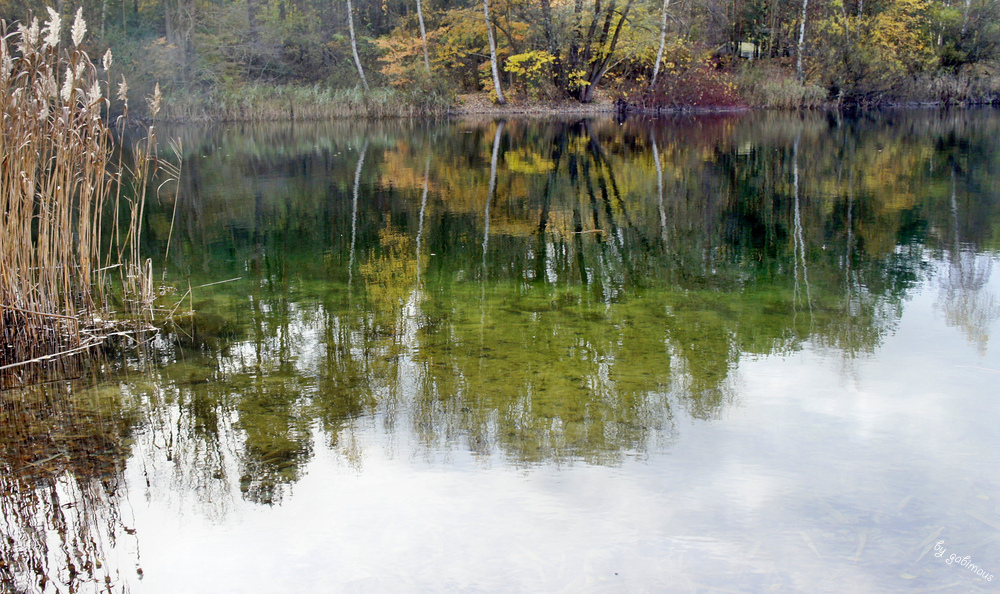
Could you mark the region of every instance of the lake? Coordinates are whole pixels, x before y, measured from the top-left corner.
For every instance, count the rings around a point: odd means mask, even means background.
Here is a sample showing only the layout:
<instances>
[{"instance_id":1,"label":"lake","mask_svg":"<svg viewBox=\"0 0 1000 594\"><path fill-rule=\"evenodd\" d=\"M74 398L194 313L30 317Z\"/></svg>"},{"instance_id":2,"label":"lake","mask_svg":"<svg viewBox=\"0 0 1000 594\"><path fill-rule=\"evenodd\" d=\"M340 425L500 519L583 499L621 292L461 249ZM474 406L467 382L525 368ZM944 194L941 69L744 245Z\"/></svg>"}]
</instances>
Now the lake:
<instances>
[{"instance_id":1,"label":"lake","mask_svg":"<svg viewBox=\"0 0 1000 594\"><path fill-rule=\"evenodd\" d=\"M885 112L854 117L823 113L757 113L675 117L354 122L166 128L158 136L182 141L183 175L148 198L143 244L165 286L157 306L172 319L149 345L110 358L86 377L1 393L4 430L0 430L0 588L16 592L618 592L622 591L781 592L994 591L1000 580L1000 348L1000 112L963 110Z\"/></svg>"}]
</instances>

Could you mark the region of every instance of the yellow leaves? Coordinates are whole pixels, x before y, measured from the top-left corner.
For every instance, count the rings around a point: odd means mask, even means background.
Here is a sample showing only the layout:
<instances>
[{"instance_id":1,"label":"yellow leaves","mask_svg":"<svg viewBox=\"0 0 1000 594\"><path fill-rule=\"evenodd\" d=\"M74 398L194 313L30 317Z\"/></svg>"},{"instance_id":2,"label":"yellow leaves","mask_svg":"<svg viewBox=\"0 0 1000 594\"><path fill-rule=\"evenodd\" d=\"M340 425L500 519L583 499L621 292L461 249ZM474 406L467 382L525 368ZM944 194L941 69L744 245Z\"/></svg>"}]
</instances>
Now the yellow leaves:
<instances>
[{"instance_id":1,"label":"yellow leaves","mask_svg":"<svg viewBox=\"0 0 1000 594\"><path fill-rule=\"evenodd\" d=\"M404 190L421 190L425 182L424 171L421 160L414 155L410 147L400 142L393 150L385 150L382 154L382 161L383 165L380 171L380 183L383 187ZM429 187L436 192L436 188L432 182Z\"/></svg>"},{"instance_id":2,"label":"yellow leaves","mask_svg":"<svg viewBox=\"0 0 1000 594\"><path fill-rule=\"evenodd\" d=\"M503 67L505 71L517 76L532 80L537 79L547 72L555 60L555 56L544 50L532 50L532 51L516 54L509 57Z\"/></svg>"},{"instance_id":3,"label":"yellow leaves","mask_svg":"<svg viewBox=\"0 0 1000 594\"><path fill-rule=\"evenodd\" d=\"M384 64L380 71L389 79L390 84L398 88L404 88L416 81L423 68L423 50L422 41L419 36L414 36L403 30L397 28L390 36L377 38L373 41L384 52L380 59Z\"/></svg>"},{"instance_id":4,"label":"yellow leaves","mask_svg":"<svg viewBox=\"0 0 1000 594\"><path fill-rule=\"evenodd\" d=\"M447 67L453 63L458 64L467 57L474 54L483 54L486 50L486 27L481 9L449 10L443 15L441 27L428 33L428 37L433 40L439 48L439 57Z\"/></svg>"},{"instance_id":5,"label":"yellow leaves","mask_svg":"<svg viewBox=\"0 0 1000 594\"><path fill-rule=\"evenodd\" d=\"M515 77L515 87L520 91L536 96L546 91L546 83L552 78L552 66L556 59L553 55L546 51L540 50L533 50L528 52L513 55L507 58L504 64L503 69Z\"/></svg>"},{"instance_id":6,"label":"yellow leaves","mask_svg":"<svg viewBox=\"0 0 1000 594\"><path fill-rule=\"evenodd\" d=\"M934 58L934 52L928 32L930 23L928 17L929 2L925 0L895 0L889 9L873 18L872 42L882 46L887 54L892 56L903 68L914 71L931 65Z\"/></svg>"},{"instance_id":7,"label":"yellow leaves","mask_svg":"<svg viewBox=\"0 0 1000 594\"><path fill-rule=\"evenodd\" d=\"M819 23L819 30L834 40L829 49L846 53L848 57L865 67L877 71L882 75L905 72L917 72L934 65L935 51L930 32L930 2L926 0L893 0L882 12L869 16L849 16L842 12L836 12Z\"/></svg>"},{"instance_id":8,"label":"yellow leaves","mask_svg":"<svg viewBox=\"0 0 1000 594\"><path fill-rule=\"evenodd\" d=\"M384 228L379 231L379 242L384 252L358 267L365 280L369 296L377 311L391 314L403 305L409 293L416 282L418 263L416 257L414 239L392 228L391 220L387 220Z\"/></svg>"},{"instance_id":9,"label":"yellow leaves","mask_svg":"<svg viewBox=\"0 0 1000 594\"><path fill-rule=\"evenodd\" d=\"M567 76L568 80L568 89L572 91L579 90L591 84L586 78L586 71L582 69L578 69L569 72Z\"/></svg>"},{"instance_id":10,"label":"yellow leaves","mask_svg":"<svg viewBox=\"0 0 1000 594\"><path fill-rule=\"evenodd\" d=\"M527 149L518 149L518 150L507 152L505 156L506 169L514 173L531 174L543 174L551 172L555 169L555 164L553 161Z\"/></svg>"},{"instance_id":11,"label":"yellow leaves","mask_svg":"<svg viewBox=\"0 0 1000 594\"><path fill-rule=\"evenodd\" d=\"M932 147L925 146L915 149L911 146L895 145L871 151L862 161L869 164L860 178L860 186L876 196L885 197L882 202L884 210L893 212L912 208L917 202L921 188L911 172L922 170L933 155Z\"/></svg>"}]
</instances>

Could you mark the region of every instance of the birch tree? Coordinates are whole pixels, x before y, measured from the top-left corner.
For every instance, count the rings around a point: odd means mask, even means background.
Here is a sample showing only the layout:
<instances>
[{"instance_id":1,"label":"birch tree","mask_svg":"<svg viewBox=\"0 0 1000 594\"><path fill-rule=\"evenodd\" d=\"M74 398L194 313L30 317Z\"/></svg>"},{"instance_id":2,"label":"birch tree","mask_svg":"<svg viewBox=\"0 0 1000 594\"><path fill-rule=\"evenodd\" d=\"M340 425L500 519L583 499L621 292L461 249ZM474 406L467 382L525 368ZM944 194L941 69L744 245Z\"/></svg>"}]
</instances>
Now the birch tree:
<instances>
[{"instance_id":1,"label":"birch tree","mask_svg":"<svg viewBox=\"0 0 1000 594\"><path fill-rule=\"evenodd\" d=\"M369 91L369 86L362 67L357 48L356 35L353 20L353 8L351 0L347 0L347 11L350 39L353 56L365 93Z\"/></svg>"},{"instance_id":2,"label":"birch tree","mask_svg":"<svg viewBox=\"0 0 1000 594\"><path fill-rule=\"evenodd\" d=\"M425 25L422 13L422 0L416 0L417 9L417 13L422 40L424 61L427 73L430 74L430 68L428 50L427 39Z\"/></svg>"},{"instance_id":3,"label":"birch tree","mask_svg":"<svg viewBox=\"0 0 1000 594\"><path fill-rule=\"evenodd\" d=\"M505 100L502 92L498 68L496 50L496 46L492 23L489 12L489 0L483 0L484 12L490 49L490 55L492 75L497 98L497 103L501 105L505 105Z\"/></svg>"},{"instance_id":4,"label":"birch tree","mask_svg":"<svg viewBox=\"0 0 1000 594\"><path fill-rule=\"evenodd\" d=\"M799 35L796 53L797 54L796 69L796 77L799 82L803 82L804 78L803 73L803 48L805 37L805 29L807 13L808 0L802 0L802 10L800 22Z\"/></svg>"},{"instance_id":5,"label":"birch tree","mask_svg":"<svg viewBox=\"0 0 1000 594\"><path fill-rule=\"evenodd\" d=\"M665 46L668 11L670 0L664 0L662 10L659 47L654 66L652 77L650 83L650 87L655 84L662 59Z\"/></svg>"}]
</instances>

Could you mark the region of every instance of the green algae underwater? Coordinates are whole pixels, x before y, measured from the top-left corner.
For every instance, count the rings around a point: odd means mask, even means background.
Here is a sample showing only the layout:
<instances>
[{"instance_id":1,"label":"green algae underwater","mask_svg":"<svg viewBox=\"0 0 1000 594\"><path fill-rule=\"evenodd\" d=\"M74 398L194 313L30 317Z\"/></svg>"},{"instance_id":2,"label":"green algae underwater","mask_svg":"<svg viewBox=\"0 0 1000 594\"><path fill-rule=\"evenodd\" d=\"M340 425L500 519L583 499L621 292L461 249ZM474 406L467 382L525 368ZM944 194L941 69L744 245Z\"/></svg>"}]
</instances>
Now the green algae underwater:
<instances>
[{"instance_id":1,"label":"green algae underwater","mask_svg":"<svg viewBox=\"0 0 1000 594\"><path fill-rule=\"evenodd\" d=\"M831 114L756 113L653 119L529 119L231 126L161 130L159 136L181 138L185 174L179 186L148 197L144 253L161 254L162 308L172 321L147 348L107 362L90 377L4 393L1 583L15 591L133 591L471 590L872 591L948 588L989 591L1000 552L996 435L998 352L990 340L1000 318L996 279L1000 118L994 111L899 112L852 118ZM973 558L978 570L956 569L938 549Z\"/></svg>"}]
</instances>

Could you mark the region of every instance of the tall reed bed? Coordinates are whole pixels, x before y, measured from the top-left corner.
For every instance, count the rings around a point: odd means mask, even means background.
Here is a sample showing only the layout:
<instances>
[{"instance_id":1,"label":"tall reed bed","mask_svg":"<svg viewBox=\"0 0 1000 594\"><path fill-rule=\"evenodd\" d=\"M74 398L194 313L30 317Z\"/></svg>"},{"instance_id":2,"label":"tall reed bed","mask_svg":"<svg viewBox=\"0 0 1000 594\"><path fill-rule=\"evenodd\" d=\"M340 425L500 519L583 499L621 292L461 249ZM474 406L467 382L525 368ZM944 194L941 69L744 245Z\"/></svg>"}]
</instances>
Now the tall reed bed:
<instances>
[{"instance_id":1,"label":"tall reed bed","mask_svg":"<svg viewBox=\"0 0 1000 594\"><path fill-rule=\"evenodd\" d=\"M801 82L796 80L793 73L778 66L757 63L744 65L737 73L735 79L738 92L749 106L788 110L804 108L808 109L819 108L827 103L827 90L814 83Z\"/></svg>"},{"instance_id":2,"label":"tall reed bed","mask_svg":"<svg viewBox=\"0 0 1000 594\"><path fill-rule=\"evenodd\" d=\"M38 18L8 34L8 24L0 22L4 34L0 38L0 291L0 387L27 382L56 359L92 349L123 328L115 324L113 311L128 310L130 319L148 319L145 305L152 295L151 273L137 253L145 182L155 161L155 137L151 131L131 169L113 160L114 135L104 114L109 106L111 53L106 54L98 67L81 47L87 26L78 10L67 41L63 41L61 16L50 8L47 22L40 26ZM112 200L128 202L125 209L114 208L115 218L109 226L102 219L105 207ZM101 229L110 226L115 239L102 255ZM127 87L123 78L116 91L127 115ZM111 292L113 274L119 279L120 291ZM117 215L122 209L129 214L122 221Z\"/></svg>"},{"instance_id":3,"label":"tall reed bed","mask_svg":"<svg viewBox=\"0 0 1000 594\"><path fill-rule=\"evenodd\" d=\"M445 114L453 106L449 96L432 91L420 90L406 92L390 88L374 88L367 92L359 88L333 89L317 85L311 86L249 84L233 88L217 89L209 94L185 93L183 97L171 97L162 115L167 119L184 121L199 120L222 121L308 121L358 117L369 119L425 117Z\"/></svg>"}]
</instances>

